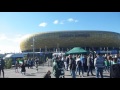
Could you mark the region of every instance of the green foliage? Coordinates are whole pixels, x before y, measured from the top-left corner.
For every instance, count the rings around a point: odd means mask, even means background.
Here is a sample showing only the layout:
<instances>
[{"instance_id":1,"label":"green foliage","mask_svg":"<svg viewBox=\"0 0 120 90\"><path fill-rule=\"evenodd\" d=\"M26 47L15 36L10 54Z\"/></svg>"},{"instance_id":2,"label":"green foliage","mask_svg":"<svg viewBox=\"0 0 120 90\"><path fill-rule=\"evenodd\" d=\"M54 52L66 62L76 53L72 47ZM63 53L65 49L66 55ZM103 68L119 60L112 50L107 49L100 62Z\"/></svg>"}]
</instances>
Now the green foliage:
<instances>
[{"instance_id":1,"label":"green foliage","mask_svg":"<svg viewBox=\"0 0 120 90\"><path fill-rule=\"evenodd\" d=\"M25 57L22 59L27 60L27 56L23 56Z\"/></svg>"},{"instance_id":2,"label":"green foliage","mask_svg":"<svg viewBox=\"0 0 120 90\"><path fill-rule=\"evenodd\" d=\"M6 69L10 69L12 66L12 59L10 58L6 59L5 60L5 67Z\"/></svg>"}]
</instances>

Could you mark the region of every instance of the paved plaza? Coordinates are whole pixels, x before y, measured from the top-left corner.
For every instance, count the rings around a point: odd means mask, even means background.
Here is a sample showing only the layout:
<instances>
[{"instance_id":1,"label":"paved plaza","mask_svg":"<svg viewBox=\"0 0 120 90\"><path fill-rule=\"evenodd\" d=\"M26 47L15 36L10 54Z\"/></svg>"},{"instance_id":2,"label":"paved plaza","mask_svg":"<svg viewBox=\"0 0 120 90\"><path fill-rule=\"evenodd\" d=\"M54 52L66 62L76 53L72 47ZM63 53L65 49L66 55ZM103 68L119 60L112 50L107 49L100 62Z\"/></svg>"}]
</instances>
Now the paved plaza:
<instances>
[{"instance_id":1,"label":"paved plaza","mask_svg":"<svg viewBox=\"0 0 120 90\"><path fill-rule=\"evenodd\" d=\"M19 73L15 73L15 69L14 68L10 69L5 69L5 78L43 78L46 73L48 70L52 71L52 67L48 67L46 63L43 67L43 65L39 66L39 70L40 71L36 72L36 68L34 66L33 69L30 69L26 68L26 75L22 75L20 72L20 68L19 70ZM71 78L70 71L65 71L65 78ZM87 76L86 72L83 78L90 78L95 78L95 76L91 76L91 73L90 76ZM109 78L109 74L104 72L103 76L104 74L104 78ZM77 74L76 78L81 78L83 77L81 77L78 75ZM55 78L52 73L51 77L54 78ZM95 72L94 73L95 75Z\"/></svg>"}]
</instances>

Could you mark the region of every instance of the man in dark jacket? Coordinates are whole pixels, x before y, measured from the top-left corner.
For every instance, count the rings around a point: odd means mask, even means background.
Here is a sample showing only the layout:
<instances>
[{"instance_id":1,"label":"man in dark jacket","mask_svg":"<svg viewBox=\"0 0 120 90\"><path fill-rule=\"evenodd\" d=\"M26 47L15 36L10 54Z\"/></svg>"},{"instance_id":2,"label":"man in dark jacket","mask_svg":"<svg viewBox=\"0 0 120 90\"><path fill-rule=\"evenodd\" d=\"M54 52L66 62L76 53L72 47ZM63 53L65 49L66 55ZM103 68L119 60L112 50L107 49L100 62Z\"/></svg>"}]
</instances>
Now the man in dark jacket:
<instances>
[{"instance_id":1,"label":"man in dark jacket","mask_svg":"<svg viewBox=\"0 0 120 90\"><path fill-rule=\"evenodd\" d=\"M71 61L70 68L72 76L72 78L76 78L76 72L75 74L76 68L76 62L73 58Z\"/></svg>"},{"instance_id":2,"label":"man in dark jacket","mask_svg":"<svg viewBox=\"0 0 120 90\"><path fill-rule=\"evenodd\" d=\"M66 66L68 67L66 68L68 72L69 62L69 57L67 55L67 60L66 64L68 64Z\"/></svg>"},{"instance_id":3,"label":"man in dark jacket","mask_svg":"<svg viewBox=\"0 0 120 90\"><path fill-rule=\"evenodd\" d=\"M113 64L110 68L110 78L120 78L120 64Z\"/></svg>"},{"instance_id":4,"label":"man in dark jacket","mask_svg":"<svg viewBox=\"0 0 120 90\"><path fill-rule=\"evenodd\" d=\"M87 59L87 65L88 67L87 76L89 76L89 72L91 71L91 75L95 76L94 75L92 71L94 63L93 64L92 54L89 54L88 58Z\"/></svg>"},{"instance_id":5,"label":"man in dark jacket","mask_svg":"<svg viewBox=\"0 0 120 90\"><path fill-rule=\"evenodd\" d=\"M39 58L36 58L35 60L36 72L38 72L39 60Z\"/></svg>"},{"instance_id":6,"label":"man in dark jacket","mask_svg":"<svg viewBox=\"0 0 120 90\"><path fill-rule=\"evenodd\" d=\"M1 76L1 70L3 74L3 79L4 77L4 70L5 64L4 60L0 57L0 78Z\"/></svg>"}]
</instances>

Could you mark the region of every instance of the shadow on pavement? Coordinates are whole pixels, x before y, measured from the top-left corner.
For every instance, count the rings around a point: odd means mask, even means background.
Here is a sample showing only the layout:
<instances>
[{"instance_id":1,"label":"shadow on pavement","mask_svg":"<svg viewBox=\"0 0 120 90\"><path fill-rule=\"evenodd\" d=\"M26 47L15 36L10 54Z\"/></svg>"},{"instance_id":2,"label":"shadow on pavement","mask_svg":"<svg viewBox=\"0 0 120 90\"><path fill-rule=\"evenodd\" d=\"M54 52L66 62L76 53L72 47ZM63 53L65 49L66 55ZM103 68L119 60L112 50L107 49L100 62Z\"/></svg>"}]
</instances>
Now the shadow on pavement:
<instances>
[{"instance_id":1,"label":"shadow on pavement","mask_svg":"<svg viewBox=\"0 0 120 90\"><path fill-rule=\"evenodd\" d=\"M26 73L25 76L36 76L35 73L30 73L32 74Z\"/></svg>"},{"instance_id":2,"label":"shadow on pavement","mask_svg":"<svg viewBox=\"0 0 120 90\"><path fill-rule=\"evenodd\" d=\"M110 76L104 75L103 77L111 78L110 77Z\"/></svg>"},{"instance_id":3,"label":"shadow on pavement","mask_svg":"<svg viewBox=\"0 0 120 90\"><path fill-rule=\"evenodd\" d=\"M48 68L50 67L46 67L42 66L44 67L38 67L38 69L43 69ZM35 69L36 69L36 68L35 67Z\"/></svg>"},{"instance_id":4,"label":"shadow on pavement","mask_svg":"<svg viewBox=\"0 0 120 90\"><path fill-rule=\"evenodd\" d=\"M39 73L47 73L45 72L36 72Z\"/></svg>"},{"instance_id":5,"label":"shadow on pavement","mask_svg":"<svg viewBox=\"0 0 120 90\"><path fill-rule=\"evenodd\" d=\"M64 75L67 76L72 76L70 75Z\"/></svg>"}]
</instances>

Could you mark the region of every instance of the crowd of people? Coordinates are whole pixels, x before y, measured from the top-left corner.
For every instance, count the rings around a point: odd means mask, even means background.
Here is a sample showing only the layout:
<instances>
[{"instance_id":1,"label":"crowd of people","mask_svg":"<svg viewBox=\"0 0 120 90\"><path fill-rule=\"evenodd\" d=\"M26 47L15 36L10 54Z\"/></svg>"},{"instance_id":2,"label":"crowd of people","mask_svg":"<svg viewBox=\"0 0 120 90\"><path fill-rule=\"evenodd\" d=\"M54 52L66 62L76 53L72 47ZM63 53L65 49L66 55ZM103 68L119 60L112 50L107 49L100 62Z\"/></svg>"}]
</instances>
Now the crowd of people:
<instances>
[{"instance_id":1,"label":"crowd of people","mask_svg":"<svg viewBox=\"0 0 120 90\"><path fill-rule=\"evenodd\" d=\"M17 69L21 68L21 73L25 75L26 71L26 67L29 69L33 69L33 66L37 67L36 68L37 73L38 72L39 60L40 59L36 57L35 59L31 58L32 59L28 58L27 60L25 59L20 60L16 60L15 65L15 72L18 73L19 73L19 70Z\"/></svg>"},{"instance_id":2,"label":"crowd of people","mask_svg":"<svg viewBox=\"0 0 120 90\"><path fill-rule=\"evenodd\" d=\"M53 59L46 58L46 60L48 63L48 68L49 66L53 67L53 69L52 71L48 70L49 71L45 74L44 78L51 78L51 76L52 72L56 79L57 78L65 78L65 71L70 71L70 74L72 78L76 78L76 75L79 75L79 77L86 77L90 75L95 76L97 77L95 78L99 78L99 75L102 78L104 78L103 72L109 73L111 78L120 77L120 54L113 55L107 54L95 54L94 57L92 53L88 54L90 55L67 55L69 56L61 55L55 55L51 58ZM23 59L21 60L16 60L15 65L15 72L17 73L21 72L24 76L26 73L26 66L29 69L33 69L33 66L37 67L36 68L36 72L38 72L38 67L40 63L38 62L40 61L39 58L35 57L37 58L32 59L34 58ZM5 63L3 59L1 57L0 60L0 77L1 75L1 71L3 74L3 78L4 76L4 71ZM94 72L96 73L93 73Z\"/></svg>"},{"instance_id":3,"label":"crowd of people","mask_svg":"<svg viewBox=\"0 0 120 90\"><path fill-rule=\"evenodd\" d=\"M26 75L26 68L31 69L33 69L34 66L36 68L36 72L38 72L38 69L40 68L38 68L41 63L40 62L39 58L37 57L33 58L27 58L29 59L23 58L18 58L15 62L15 66L14 64L15 68L15 73L21 73L22 75ZM4 79L4 73L5 65L6 65L4 60L2 60L4 59L0 57L0 78L1 76L1 72ZM51 74L50 71L48 71L45 76L45 78L50 78L51 77L50 74ZM45 59L45 61L46 61L46 60Z\"/></svg>"},{"instance_id":4,"label":"crowd of people","mask_svg":"<svg viewBox=\"0 0 120 90\"><path fill-rule=\"evenodd\" d=\"M24 59L18 60L16 60L15 65L15 73L19 73L20 71L24 76L26 73L26 66L29 70L29 68L32 69L33 69L33 66L37 67L36 68L36 72L38 72L39 60L40 59L36 57L35 59L31 58L32 59L28 58L28 60ZM3 77L4 79L4 75L5 61L3 59L3 58L0 57L0 78L1 76L1 72L3 73Z\"/></svg>"},{"instance_id":5,"label":"crowd of people","mask_svg":"<svg viewBox=\"0 0 120 90\"><path fill-rule=\"evenodd\" d=\"M102 79L104 77L103 72L105 72L111 75L110 77L112 77L112 74L110 72L110 70L113 65L120 64L120 57L119 53L118 55L112 55L108 54L110 55L104 54L106 55L100 54L95 54L93 58L93 54L90 53L89 55L72 55L64 56L64 55L62 56L54 55L52 59L53 61L53 73L56 78L59 78L62 74L63 71L64 73L63 69L62 69L60 68L64 68L64 70L68 71L69 70L72 77L72 78L76 78L76 76L78 73L80 77L84 77L86 75L83 73L87 73L87 76L91 75L88 73L90 72L92 76L95 76L97 77L95 78L99 78L99 73ZM95 75L93 73L93 71L95 71Z\"/></svg>"}]
</instances>

